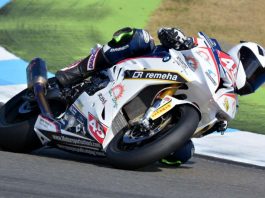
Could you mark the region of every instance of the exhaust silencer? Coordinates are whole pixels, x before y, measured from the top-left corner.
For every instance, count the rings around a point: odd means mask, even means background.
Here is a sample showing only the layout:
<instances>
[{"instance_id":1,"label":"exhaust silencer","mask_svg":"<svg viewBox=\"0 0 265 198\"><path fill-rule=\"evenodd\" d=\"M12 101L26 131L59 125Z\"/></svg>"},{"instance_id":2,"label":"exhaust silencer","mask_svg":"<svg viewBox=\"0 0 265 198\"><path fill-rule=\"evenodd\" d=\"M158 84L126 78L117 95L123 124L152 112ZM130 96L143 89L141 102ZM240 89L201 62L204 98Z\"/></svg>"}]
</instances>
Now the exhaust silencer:
<instances>
[{"instance_id":1,"label":"exhaust silencer","mask_svg":"<svg viewBox=\"0 0 265 198\"><path fill-rule=\"evenodd\" d=\"M27 72L27 83L28 89L33 89L34 91L36 101L37 101L42 114L45 116L49 117L53 117L48 103L45 97L47 82L47 70L45 62L40 58L34 58L29 64L26 70Z\"/></svg>"},{"instance_id":2,"label":"exhaust silencer","mask_svg":"<svg viewBox=\"0 0 265 198\"><path fill-rule=\"evenodd\" d=\"M29 64L27 68L27 83L28 89L32 89L35 83L39 83L43 85L44 86L46 86L47 82L47 69L44 60L43 60L40 58L34 58Z\"/></svg>"}]
</instances>

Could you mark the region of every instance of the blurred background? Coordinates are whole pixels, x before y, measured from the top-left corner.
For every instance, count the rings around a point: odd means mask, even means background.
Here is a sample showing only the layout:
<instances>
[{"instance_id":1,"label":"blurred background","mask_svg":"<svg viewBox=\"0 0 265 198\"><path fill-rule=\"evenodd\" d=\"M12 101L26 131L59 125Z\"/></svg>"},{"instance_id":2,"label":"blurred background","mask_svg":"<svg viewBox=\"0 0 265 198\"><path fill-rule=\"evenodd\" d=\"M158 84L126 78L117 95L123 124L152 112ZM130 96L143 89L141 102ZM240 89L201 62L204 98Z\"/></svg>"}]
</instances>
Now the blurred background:
<instances>
[{"instance_id":1,"label":"blurred background","mask_svg":"<svg viewBox=\"0 0 265 198\"><path fill-rule=\"evenodd\" d=\"M88 55L91 48L97 43L103 44L111 39L113 32L123 27L128 26L147 29L150 32L158 43L156 32L159 27L167 26L181 28L188 36L196 36L198 31L202 31L221 42L225 50L242 40L247 41L253 41L265 46L265 40L264 36L265 30L263 13L265 9L264 1L260 0L236 0L232 1L228 0L143 0L133 0L131 1L119 0L12 0L0 0L0 4L6 4L0 10L0 46L2 46L12 53L26 61L30 61L34 57L41 57L46 60L49 71L53 72L71 63ZM265 133L265 93L264 87L261 87L255 94L239 98L240 105L238 114L235 120L231 122L229 127L260 133Z\"/></svg>"}]
</instances>

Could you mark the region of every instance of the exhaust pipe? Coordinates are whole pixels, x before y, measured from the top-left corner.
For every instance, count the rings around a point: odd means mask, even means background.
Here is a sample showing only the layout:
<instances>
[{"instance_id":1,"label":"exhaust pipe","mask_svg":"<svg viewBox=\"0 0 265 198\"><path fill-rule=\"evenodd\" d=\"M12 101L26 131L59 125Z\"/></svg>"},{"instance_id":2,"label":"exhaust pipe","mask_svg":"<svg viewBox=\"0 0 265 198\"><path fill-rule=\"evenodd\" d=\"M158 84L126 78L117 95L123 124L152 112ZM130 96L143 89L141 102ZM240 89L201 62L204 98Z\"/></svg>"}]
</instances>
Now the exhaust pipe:
<instances>
[{"instance_id":1,"label":"exhaust pipe","mask_svg":"<svg viewBox=\"0 0 265 198\"><path fill-rule=\"evenodd\" d=\"M28 89L33 89L34 91L35 98L41 111L41 114L47 117L52 118L53 118L53 116L48 103L45 97L47 82L47 70L45 62L40 58L34 58L29 64L26 70L27 72L27 83Z\"/></svg>"}]
</instances>

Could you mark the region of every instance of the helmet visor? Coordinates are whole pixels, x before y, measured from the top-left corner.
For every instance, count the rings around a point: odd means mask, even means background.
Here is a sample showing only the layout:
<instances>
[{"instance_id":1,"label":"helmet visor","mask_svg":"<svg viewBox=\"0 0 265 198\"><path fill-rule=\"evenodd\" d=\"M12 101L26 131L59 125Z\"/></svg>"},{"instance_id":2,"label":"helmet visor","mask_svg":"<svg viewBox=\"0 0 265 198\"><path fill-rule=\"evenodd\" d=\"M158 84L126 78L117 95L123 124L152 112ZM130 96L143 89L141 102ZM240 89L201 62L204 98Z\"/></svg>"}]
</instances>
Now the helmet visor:
<instances>
[{"instance_id":1,"label":"helmet visor","mask_svg":"<svg viewBox=\"0 0 265 198\"><path fill-rule=\"evenodd\" d=\"M265 81L265 70L262 66L258 59L255 57L251 57L253 58L249 58L246 62L242 61L245 70L247 81L252 87L253 91L254 91L260 87Z\"/></svg>"}]
</instances>

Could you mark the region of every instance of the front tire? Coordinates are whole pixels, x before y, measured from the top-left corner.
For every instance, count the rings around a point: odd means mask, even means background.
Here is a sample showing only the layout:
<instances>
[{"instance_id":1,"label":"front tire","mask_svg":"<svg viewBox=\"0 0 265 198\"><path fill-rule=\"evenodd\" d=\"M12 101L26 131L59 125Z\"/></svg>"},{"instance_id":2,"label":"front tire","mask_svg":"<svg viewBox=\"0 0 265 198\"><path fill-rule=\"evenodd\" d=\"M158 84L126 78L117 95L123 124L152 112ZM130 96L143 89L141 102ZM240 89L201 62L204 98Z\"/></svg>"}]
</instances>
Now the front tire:
<instances>
[{"instance_id":1,"label":"front tire","mask_svg":"<svg viewBox=\"0 0 265 198\"><path fill-rule=\"evenodd\" d=\"M180 116L179 117L176 124L167 131L161 131L159 135L152 138L152 140L147 141L143 144L136 144L134 148L129 147L129 149L126 149L126 145L124 148L123 136L126 131L124 130L119 132L112 140L108 146L107 151L107 156L113 166L118 168L125 169L134 169L142 167L152 163L168 155L182 146L186 142L190 139L197 127L200 119L199 111L194 107L190 105L182 105L177 107L177 110Z\"/></svg>"}]
</instances>

